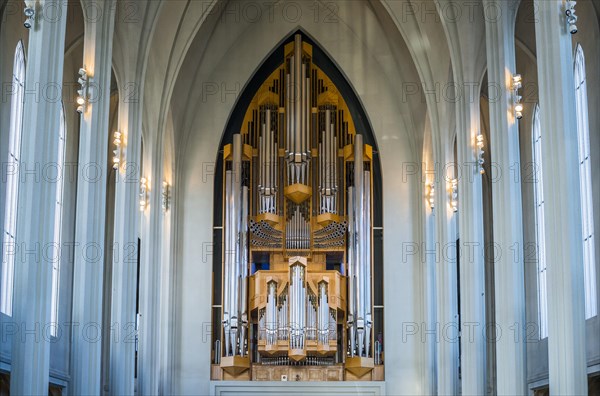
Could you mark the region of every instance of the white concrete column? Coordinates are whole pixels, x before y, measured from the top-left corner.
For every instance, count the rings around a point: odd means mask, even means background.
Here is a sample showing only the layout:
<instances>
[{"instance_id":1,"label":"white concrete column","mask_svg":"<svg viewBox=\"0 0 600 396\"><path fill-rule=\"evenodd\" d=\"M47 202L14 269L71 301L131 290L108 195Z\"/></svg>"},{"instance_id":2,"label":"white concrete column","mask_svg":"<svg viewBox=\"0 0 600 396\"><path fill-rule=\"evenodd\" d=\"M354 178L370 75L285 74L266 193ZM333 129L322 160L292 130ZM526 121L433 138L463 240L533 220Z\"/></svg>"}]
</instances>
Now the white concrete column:
<instances>
[{"instance_id":1,"label":"white concrete column","mask_svg":"<svg viewBox=\"0 0 600 396\"><path fill-rule=\"evenodd\" d=\"M522 208L521 199L521 179L514 174L520 168L519 133L518 123L513 110L512 78L516 71L514 30L515 18L518 2L502 0L485 0L486 8L498 10L495 17L486 17L486 28L488 71L488 82L490 87L490 145L492 165L493 229L494 243L500 250L494 265L495 283L495 300L497 304L495 323L503 333L496 340L497 395L527 395L525 332L526 327L525 308ZM507 335L513 332L517 332L515 337Z\"/></svg>"},{"instance_id":2,"label":"white concrete column","mask_svg":"<svg viewBox=\"0 0 600 396\"><path fill-rule=\"evenodd\" d=\"M112 0L94 3L94 7L83 7L85 24L83 67L87 70L93 92L80 119L78 174L75 232L72 321L73 325L71 359L71 383L68 390L74 395L87 394L99 394L101 390L101 352L103 284L106 206L107 160L108 140L110 136L109 125L109 111L111 76L111 64L115 9ZM94 14L85 14L92 9Z\"/></svg>"},{"instance_id":3,"label":"white concrete column","mask_svg":"<svg viewBox=\"0 0 600 396\"><path fill-rule=\"evenodd\" d=\"M163 227L162 194L163 166L162 167L163 149L162 144L157 144L158 137L154 137L151 142L145 140L148 150L153 155L148 155L148 166L145 166L145 176L150 178L150 204L143 218L142 235L143 245L141 255L140 282L140 301L141 323L139 333L138 364L138 393L143 394L159 394L160 352L161 339L160 334L161 327L160 316L162 259L162 231Z\"/></svg>"},{"instance_id":4,"label":"white concrete column","mask_svg":"<svg viewBox=\"0 0 600 396\"><path fill-rule=\"evenodd\" d=\"M139 195L141 156L141 103L137 101L119 101L119 127L125 147L125 157L117 175L115 198L114 249L112 288L111 326L114 330L110 348L110 364L109 393L117 395L133 395L134 391L135 352L136 296L138 242L140 216ZM139 89L139 84L133 82L133 86ZM137 97L141 97L139 91Z\"/></svg>"},{"instance_id":5,"label":"white concrete column","mask_svg":"<svg viewBox=\"0 0 600 396\"><path fill-rule=\"evenodd\" d=\"M483 395L486 391L486 357L485 320L485 272L482 185L482 180L478 168L475 147L476 136L480 127L479 89L475 89L471 84L461 79L457 85L461 90L460 100L457 104L457 158L460 171L458 179L458 218L460 241L460 312L461 334L461 387L463 395Z\"/></svg>"},{"instance_id":6,"label":"white concrete column","mask_svg":"<svg viewBox=\"0 0 600 396\"><path fill-rule=\"evenodd\" d=\"M562 0L535 0L534 4L537 11L536 38L542 141L543 182L548 293L548 341L549 381L551 394L587 395L584 300L583 264L583 251L579 175L578 144L573 71L572 39L567 29L565 18L564 4Z\"/></svg>"},{"instance_id":7,"label":"white concrete column","mask_svg":"<svg viewBox=\"0 0 600 396\"><path fill-rule=\"evenodd\" d=\"M451 163L445 152L442 137L434 137L434 155L436 163L434 207L435 229L437 246L435 287L436 292L437 342L436 356L437 360L437 395L456 395L459 389L458 366L459 362L458 343L458 326L457 283L455 237L452 227L452 211L447 190L449 178L446 173L449 168L447 164Z\"/></svg>"},{"instance_id":8,"label":"white concrete column","mask_svg":"<svg viewBox=\"0 0 600 396\"><path fill-rule=\"evenodd\" d=\"M49 326L51 311L51 289L52 271L56 249L54 245L54 224L57 181L62 181L62 169L56 173L55 165L58 161L60 103L63 72L66 19L66 2L59 0L47 0L37 3L35 21L29 34L20 166L19 171L20 176L14 278L13 322L18 328L18 333L13 335L11 369L11 395L48 395L50 348Z\"/></svg>"},{"instance_id":9,"label":"white concrete column","mask_svg":"<svg viewBox=\"0 0 600 396\"><path fill-rule=\"evenodd\" d=\"M477 167L476 137L480 128L480 83L485 65L482 59L484 55L484 17L482 7L474 7L474 3L467 0L438 0L436 2L449 43L456 96L449 104L455 103L458 177L458 218L460 242L460 291L461 355L461 391L463 395L481 395L486 393L486 341L484 332L485 326L485 274L482 181ZM445 194L450 194L450 185L444 189Z\"/></svg>"}]
</instances>

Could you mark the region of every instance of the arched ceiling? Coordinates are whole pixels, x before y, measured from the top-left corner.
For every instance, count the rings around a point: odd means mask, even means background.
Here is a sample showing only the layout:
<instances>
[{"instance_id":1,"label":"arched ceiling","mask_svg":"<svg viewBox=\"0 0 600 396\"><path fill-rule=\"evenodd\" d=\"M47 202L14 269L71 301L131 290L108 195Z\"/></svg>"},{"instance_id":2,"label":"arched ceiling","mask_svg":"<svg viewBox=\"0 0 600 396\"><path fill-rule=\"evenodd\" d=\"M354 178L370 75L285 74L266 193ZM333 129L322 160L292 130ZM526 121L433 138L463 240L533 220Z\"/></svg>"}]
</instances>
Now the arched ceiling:
<instances>
[{"instance_id":1,"label":"arched ceiling","mask_svg":"<svg viewBox=\"0 0 600 396\"><path fill-rule=\"evenodd\" d=\"M402 84L406 81L419 81L408 51L402 40L391 41L398 36L397 31L387 32L373 9L381 3L351 2L341 2L333 23L315 22L313 14L309 14L312 2L306 2L302 11L303 17L292 20L274 17L271 21L257 23L237 17L231 10L243 10L243 2L230 2L211 15L204 24L213 30L201 28L202 32L196 35L180 71L171 104L174 116L175 127L182 135L175 138L181 147L186 147L188 135L194 133L194 128L200 120L196 118L200 108L208 101L217 100L234 103L237 95L261 63L283 38L299 27L310 34L331 57L343 72L351 69L357 72L354 78L347 75L348 79L360 96L369 92L369 87L364 84L378 72L378 79L383 79L385 85L395 86L399 104L395 111L402 113L409 129L422 131L425 109L420 100L401 102ZM212 133L219 134L223 132L220 128ZM396 30L391 23L386 27Z\"/></svg>"},{"instance_id":2,"label":"arched ceiling","mask_svg":"<svg viewBox=\"0 0 600 396\"><path fill-rule=\"evenodd\" d=\"M370 120L382 125L375 128L378 140L402 138L411 148L417 161L422 155L426 116L434 133L453 111L445 102L426 98L423 87L442 87L449 81L450 57L449 46L433 0L398 2L385 0L316 2L307 0L292 3L263 1L249 3L239 0L224 0L206 1L182 0L178 1L136 1L133 10L117 8L114 48L115 73L120 83L134 83L143 101L144 131L154 140L162 142L168 113L172 114L172 130L176 162L185 156L189 136L197 133L197 123L207 122L208 113L199 118L206 101L222 95L227 108L232 108L235 97L234 91L239 92L272 49L291 31L301 28L313 37L338 65L362 100L381 94L381 106L389 106L388 112L400 115L402 125L385 125L385 120ZM211 134L221 134L226 120L219 120ZM129 11L135 20L126 21ZM407 4L413 7L409 13ZM218 93L212 93L216 85Z\"/></svg>"}]
</instances>

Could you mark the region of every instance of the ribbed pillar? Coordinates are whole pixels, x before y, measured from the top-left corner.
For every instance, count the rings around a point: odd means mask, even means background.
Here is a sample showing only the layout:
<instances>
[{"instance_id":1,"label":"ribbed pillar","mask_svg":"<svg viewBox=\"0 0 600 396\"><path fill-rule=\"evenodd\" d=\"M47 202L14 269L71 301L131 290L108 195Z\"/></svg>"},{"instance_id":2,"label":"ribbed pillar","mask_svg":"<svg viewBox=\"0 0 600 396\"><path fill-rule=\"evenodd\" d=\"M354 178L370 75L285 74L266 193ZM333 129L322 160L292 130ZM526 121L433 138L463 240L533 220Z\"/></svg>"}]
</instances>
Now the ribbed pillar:
<instances>
[{"instance_id":1,"label":"ribbed pillar","mask_svg":"<svg viewBox=\"0 0 600 396\"><path fill-rule=\"evenodd\" d=\"M107 153L110 134L109 128L109 108L111 77L111 64L115 9L112 0L95 3L94 15L84 16L86 23L84 42L83 66L87 71L94 91L80 119L77 197L75 227L75 246L73 284L73 322L71 374L72 381L68 390L74 395L91 394L99 394L101 390L101 342L104 260L106 204ZM85 13L88 7L83 7Z\"/></svg>"},{"instance_id":2,"label":"ribbed pillar","mask_svg":"<svg viewBox=\"0 0 600 396\"><path fill-rule=\"evenodd\" d=\"M19 169L20 177L14 275L13 320L19 331L13 335L11 370L11 395L48 395L50 350L49 328L51 308L51 286L53 262L54 223L57 181L61 182L62 174L47 173L58 161L60 100L49 100L62 86L66 21L66 3L60 0L48 0L40 2L36 8L35 22L29 34L20 165Z\"/></svg>"},{"instance_id":3,"label":"ribbed pillar","mask_svg":"<svg viewBox=\"0 0 600 396\"><path fill-rule=\"evenodd\" d=\"M494 265L495 280L496 324L505 336L498 336L496 341L497 395L527 395L526 372L526 353L524 336L526 327L525 309L523 239L521 193L521 180L512 176L515 168L519 168L520 160L518 123L513 110L512 77L516 74L514 28L517 5L515 1L497 0L486 0L486 7L499 10L496 18L486 18L487 57L488 63L488 84L497 88L498 97L491 97L489 102L491 159L494 164L492 177L493 217L493 232L495 245L502 253L496 259ZM512 330L518 331L519 337L506 336Z\"/></svg>"},{"instance_id":4,"label":"ribbed pillar","mask_svg":"<svg viewBox=\"0 0 600 396\"><path fill-rule=\"evenodd\" d=\"M160 316L162 260L162 223L163 218L162 203L162 180L163 170L162 161L163 147L154 141L150 142L145 140L146 147L153 152L151 163L146 167L146 177L151 175L150 204L143 219L142 239L143 243L141 255L140 282L140 305L141 321L139 333L138 364L138 393L143 394L158 394L158 388L160 368L159 354L161 343L160 331L161 329Z\"/></svg>"},{"instance_id":5,"label":"ribbed pillar","mask_svg":"<svg viewBox=\"0 0 600 396\"><path fill-rule=\"evenodd\" d=\"M584 300L583 264L583 251L579 176L578 143L573 72L572 37L568 32L565 19L564 4L562 0L535 0L536 17L536 40L542 140L543 183L546 247L548 319L548 348L550 392L554 395L587 395Z\"/></svg>"},{"instance_id":6,"label":"ribbed pillar","mask_svg":"<svg viewBox=\"0 0 600 396\"><path fill-rule=\"evenodd\" d=\"M436 4L449 42L456 97L453 102L456 112L456 132L458 176L458 219L460 243L460 292L461 355L461 394L466 395L481 395L486 393L486 350L485 327L485 276L482 179L477 167L476 137L480 129L480 88L478 84L484 72L485 64L481 59L485 41L484 17L482 7L472 7L473 3L468 0L437 0ZM474 12L472 21L465 19L465 15L457 13L471 8ZM444 187L445 194L450 194L450 185Z\"/></svg>"},{"instance_id":7,"label":"ribbed pillar","mask_svg":"<svg viewBox=\"0 0 600 396\"><path fill-rule=\"evenodd\" d=\"M436 355L437 359L437 395L455 395L458 391L458 366L459 362L458 337L458 325L457 284L455 234L452 230L452 211L447 190L449 178L445 172L450 168L443 165L451 162L443 149L444 145L434 143L437 148L436 152L436 167L434 209L436 240L438 244L436 248L436 275L435 279L437 328L438 335ZM434 142L442 141L441 137L434 138Z\"/></svg>"},{"instance_id":8,"label":"ribbed pillar","mask_svg":"<svg viewBox=\"0 0 600 396\"><path fill-rule=\"evenodd\" d=\"M482 179L477 167L477 157L474 148L477 133L480 129L480 117L479 92L475 92L462 80L458 85L464 88L462 98L457 105L457 153L460 170L458 181L458 191L460 250L460 311L461 333L461 375L462 395L483 395L486 390L486 372L485 305L485 278Z\"/></svg>"},{"instance_id":9,"label":"ribbed pillar","mask_svg":"<svg viewBox=\"0 0 600 396\"><path fill-rule=\"evenodd\" d=\"M109 393L117 395L130 395L134 394L135 356L136 292L138 241L138 233L140 218L139 195L141 156L141 104L137 101L119 101L119 128L122 133L126 153L123 163L117 175L115 198L114 250L112 287L111 326L117 330L118 337L111 341L110 352L110 364Z\"/></svg>"},{"instance_id":10,"label":"ribbed pillar","mask_svg":"<svg viewBox=\"0 0 600 396\"><path fill-rule=\"evenodd\" d=\"M457 86L466 88L461 93L462 98L457 104L457 114L456 135L459 172L458 179L458 198L459 202L458 221L460 240L459 252L460 268L460 281L461 367L461 387L463 395L485 395L486 385L486 378L485 374L486 362L485 358L486 342L484 335L485 319L485 274L483 228L483 203L481 187L481 176L477 168L477 158L474 148L475 139L480 127L479 100L479 92L474 92L465 81L458 81Z\"/></svg>"}]
</instances>

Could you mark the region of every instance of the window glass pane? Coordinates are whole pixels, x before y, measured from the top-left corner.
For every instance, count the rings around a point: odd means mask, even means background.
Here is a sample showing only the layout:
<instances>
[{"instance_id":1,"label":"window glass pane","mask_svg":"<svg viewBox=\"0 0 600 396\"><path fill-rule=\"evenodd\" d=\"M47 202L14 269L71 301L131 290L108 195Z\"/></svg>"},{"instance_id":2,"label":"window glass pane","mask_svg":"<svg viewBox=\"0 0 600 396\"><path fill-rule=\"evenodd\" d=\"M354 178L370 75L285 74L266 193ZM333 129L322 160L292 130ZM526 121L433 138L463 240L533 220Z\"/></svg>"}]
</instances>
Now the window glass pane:
<instances>
[{"instance_id":1,"label":"window glass pane","mask_svg":"<svg viewBox=\"0 0 600 396\"><path fill-rule=\"evenodd\" d=\"M534 185L535 210L536 226L536 237L538 265L537 269L538 291L538 310L539 330L540 338L544 338L548 336L547 297L547 277L545 247L545 232L544 209L543 184L543 171L541 149L541 129L539 115L539 106L536 106L534 113L532 136L533 142L533 154L535 174Z\"/></svg>"},{"instance_id":2,"label":"window glass pane","mask_svg":"<svg viewBox=\"0 0 600 396\"><path fill-rule=\"evenodd\" d=\"M16 47L13 66L13 75L12 79L13 91L11 99L11 113L9 135L9 150L7 168L5 216L3 239L1 276L2 278L0 300L0 311L5 314L11 316L14 278L14 244L16 232L18 188L18 163L20 156L23 109L23 101L25 74L25 60L22 42L19 42Z\"/></svg>"},{"instance_id":3,"label":"window glass pane","mask_svg":"<svg viewBox=\"0 0 600 396\"><path fill-rule=\"evenodd\" d=\"M52 286L51 307L51 335L56 336L58 317L59 302L60 280L61 246L61 235L62 213L63 205L62 201L64 185L64 177L65 173L63 169L65 153L65 141L66 129L64 109L61 105L59 128L58 160L57 165L58 173L57 177L56 194L55 220L54 225L54 239L55 253L53 257Z\"/></svg>"},{"instance_id":4,"label":"window glass pane","mask_svg":"<svg viewBox=\"0 0 600 396\"><path fill-rule=\"evenodd\" d=\"M597 301L595 255L594 236L593 208L590 149L586 75L584 51L579 44L576 51L574 73L576 93L576 109L580 170L580 187L582 218L582 234L583 244L585 303L585 311L586 319L597 315Z\"/></svg>"}]
</instances>

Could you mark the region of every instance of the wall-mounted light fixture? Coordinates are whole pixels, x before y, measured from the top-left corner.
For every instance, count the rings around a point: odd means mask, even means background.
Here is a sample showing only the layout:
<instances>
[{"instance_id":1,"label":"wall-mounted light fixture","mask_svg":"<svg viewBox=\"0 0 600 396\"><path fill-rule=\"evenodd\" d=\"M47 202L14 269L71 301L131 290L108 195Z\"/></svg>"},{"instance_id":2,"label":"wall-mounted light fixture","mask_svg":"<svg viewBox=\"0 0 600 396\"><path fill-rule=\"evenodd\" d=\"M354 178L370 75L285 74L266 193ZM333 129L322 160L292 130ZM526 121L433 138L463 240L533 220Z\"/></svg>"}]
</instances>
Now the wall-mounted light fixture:
<instances>
[{"instance_id":1,"label":"wall-mounted light fixture","mask_svg":"<svg viewBox=\"0 0 600 396\"><path fill-rule=\"evenodd\" d=\"M484 147L483 135L479 132L476 138L477 151L478 163L479 174L484 174L485 172L484 167L483 169L484 159L484 151L483 147Z\"/></svg>"},{"instance_id":2,"label":"wall-mounted light fixture","mask_svg":"<svg viewBox=\"0 0 600 396\"><path fill-rule=\"evenodd\" d=\"M165 181L163 181L162 190L162 206L163 212L167 212L169 210L170 202L170 185Z\"/></svg>"},{"instance_id":3,"label":"wall-mounted light fixture","mask_svg":"<svg viewBox=\"0 0 600 396\"><path fill-rule=\"evenodd\" d=\"M566 1L565 8L566 19L567 23L567 27L570 33L575 35L578 31L576 24L578 18L575 13L575 9L576 1Z\"/></svg>"},{"instance_id":4,"label":"wall-mounted light fixture","mask_svg":"<svg viewBox=\"0 0 600 396\"><path fill-rule=\"evenodd\" d=\"M458 212L458 178L457 180L456 178L451 180L451 205L452 207L454 212Z\"/></svg>"},{"instance_id":5,"label":"wall-mounted light fixture","mask_svg":"<svg viewBox=\"0 0 600 396\"><path fill-rule=\"evenodd\" d=\"M429 192L428 199L431 210L434 210L435 204L435 186L433 182L432 182L429 187Z\"/></svg>"},{"instance_id":6,"label":"wall-mounted light fixture","mask_svg":"<svg viewBox=\"0 0 600 396\"><path fill-rule=\"evenodd\" d=\"M78 113L81 114L84 112L89 98L89 80L87 72L85 68L80 68L78 73L79 73L78 83L80 84L80 88L77 92L78 96L76 100L78 105L77 110Z\"/></svg>"},{"instance_id":7,"label":"wall-mounted light fixture","mask_svg":"<svg viewBox=\"0 0 600 396\"><path fill-rule=\"evenodd\" d=\"M523 110L522 97L519 93L519 89L521 89L522 85L522 78L520 74L515 74L513 77L513 82L512 87L513 91L514 109L515 115L518 120L522 119L523 115Z\"/></svg>"},{"instance_id":8,"label":"wall-mounted light fixture","mask_svg":"<svg viewBox=\"0 0 600 396\"><path fill-rule=\"evenodd\" d=\"M143 176L140 180L139 200L140 206L140 211L144 211L148 205L149 204L148 183L147 179Z\"/></svg>"},{"instance_id":9,"label":"wall-mounted light fixture","mask_svg":"<svg viewBox=\"0 0 600 396\"><path fill-rule=\"evenodd\" d=\"M115 131L114 134L114 138L113 143L115 147L113 151L113 169L117 170L119 167L121 160L122 142L121 138L121 134L119 131Z\"/></svg>"},{"instance_id":10,"label":"wall-mounted light fixture","mask_svg":"<svg viewBox=\"0 0 600 396\"><path fill-rule=\"evenodd\" d=\"M24 0L25 4L24 13L26 17L26 19L24 22L24 27L30 30L35 22L35 12L36 0Z\"/></svg>"}]
</instances>

